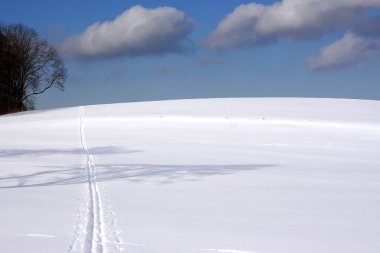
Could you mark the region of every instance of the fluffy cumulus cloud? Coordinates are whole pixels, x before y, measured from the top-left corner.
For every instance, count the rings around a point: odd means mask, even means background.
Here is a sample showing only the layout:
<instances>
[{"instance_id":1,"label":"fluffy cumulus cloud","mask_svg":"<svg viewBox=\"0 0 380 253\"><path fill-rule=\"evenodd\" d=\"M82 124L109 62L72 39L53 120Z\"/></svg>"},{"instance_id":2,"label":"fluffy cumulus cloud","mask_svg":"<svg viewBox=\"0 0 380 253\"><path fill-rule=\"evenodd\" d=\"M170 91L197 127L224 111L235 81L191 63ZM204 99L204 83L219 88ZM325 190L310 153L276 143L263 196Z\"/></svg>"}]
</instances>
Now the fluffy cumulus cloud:
<instances>
[{"instance_id":1,"label":"fluffy cumulus cloud","mask_svg":"<svg viewBox=\"0 0 380 253\"><path fill-rule=\"evenodd\" d=\"M266 39L255 31L255 27L260 17L264 11L266 7L260 4L252 3L253 4L241 5L239 6L220 23L215 31L207 38L205 42L208 47L215 49L223 49L230 48L247 46L251 46L258 43L258 42L266 40Z\"/></svg>"},{"instance_id":2,"label":"fluffy cumulus cloud","mask_svg":"<svg viewBox=\"0 0 380 253\"><path fill-rule=\"evenodd\" d=\"M205 41L207 47L218 50L233 48L247 48L276 42L280 39L291 41L297 41L317 38L332 32L347 32L342 39L322 49L318 56L311 56L308 60L309 65L312 69L319 70L342 68L348 67L364 61L370 60L379 55L380 17L367 14L372 10L378 10L380 6L380 0L284 0L270 5L266 5L254 3L241 5L223 19Z\"/></svg>"},{"instance_id":3,"label":"fluffy cumulus cloud","mask_svg":"<svg viewBox=\"0 0 380 253\"><path fill-rule=\"evenodd\" d=\"M170 7L161 7L154 9L147 9L141 6L134 6L117 17L112 21L108 21L101 23L96 23L88 27L82 34L71 36L65 39L60 46L61 53L67 58L78 59L108 58L126 56L156 55L170 53L181 53L185 52L190 48L187 44L189 34L191 33L195 25L193 21L182 12Z\"/></svg>"},{"instance_id":4,"label":"fluffy cumulus cloud","mask_svg":"<svg viewBox=\"0 0 380 253\"><path fill-rule=\"evenodd\" d=\"M375 57L380 54L380 39L374 39L361 37L354 34L348 31L343 37L343 38L330 45L326 47L321 50L319 55L310 57L308 61L309 66L313 69L317 70L334 69L338 69L347 67L355 65L365 61L370 61Z\"/></svg>"},{"instance_id":5,"label":"fluffy cumulus cloud","mask_svg":"<svg viewBox=\"0 0 380 253\"><path fill-rule=\"evenodd\" d=\"M208 47L215 49L221 49L245 47L249 47L262 44L272 43L281 38L293 41L315 38L329 32L345 29L367 30L366 32L372 32L368 28L368 24L376 21L366 15L369 10L380 7L380 0L284 0L270 5L264 5L255 3L240 5L231 13L224 18L219 24L215 31L207 38L205 42ZM375 23L379 24L378 19Z\"/></svg>"}]
</instances>

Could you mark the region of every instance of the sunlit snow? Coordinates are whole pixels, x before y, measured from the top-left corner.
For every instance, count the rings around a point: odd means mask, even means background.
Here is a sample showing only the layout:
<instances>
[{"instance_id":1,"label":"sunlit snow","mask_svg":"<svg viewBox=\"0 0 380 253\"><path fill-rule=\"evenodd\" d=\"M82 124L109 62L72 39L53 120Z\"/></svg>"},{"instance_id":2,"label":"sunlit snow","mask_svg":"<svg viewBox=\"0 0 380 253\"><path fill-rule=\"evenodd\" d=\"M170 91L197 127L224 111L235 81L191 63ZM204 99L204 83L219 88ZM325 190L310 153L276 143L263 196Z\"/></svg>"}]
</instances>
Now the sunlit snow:
<instances>
[{"instance_id":1,"label":"sunlit snow","mask_svg":"<svg viewBox=\"0 0 380 253\"><path fill-rule=\"evenodd\" d=\"M215 99L181 100L88 106L44 111L36 111L0 116L0 252L10 253L29 252L68 252L199 253L215 252L228 253L379 253L380 247L380 101L336 99L250 98L244 99Z\"/></svg>"}]
</instances>

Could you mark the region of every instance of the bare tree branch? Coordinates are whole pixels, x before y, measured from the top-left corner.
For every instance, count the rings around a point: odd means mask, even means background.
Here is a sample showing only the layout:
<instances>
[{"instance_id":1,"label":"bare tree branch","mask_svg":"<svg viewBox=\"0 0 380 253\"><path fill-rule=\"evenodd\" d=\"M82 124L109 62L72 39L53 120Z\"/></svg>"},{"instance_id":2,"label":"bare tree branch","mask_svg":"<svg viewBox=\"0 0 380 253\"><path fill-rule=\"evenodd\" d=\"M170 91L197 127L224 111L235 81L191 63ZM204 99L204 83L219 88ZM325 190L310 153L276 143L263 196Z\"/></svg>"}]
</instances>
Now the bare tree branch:
<instances>
[{"instance_id":1,"label":"bare tree branch","mask_svg":"<svg viewBox=\"0 0 380 253\"><path fill-rule=\"evenodd\" d=\"M39 38L35 30L20 24L5 25L0 23L0 113L12 112L21 110L25 110L33 108L33 97L43 93L52 87L56 87L63 90L63 85L67 77L67 71L61 61L57 50L50 46L46 40Z\"/></svg>"},{"instance_id":2,"label":"bare tree branch","mask_svg":"<svg viewBox=\"0 0 380 253\"><path fill-rule=\"evenodd\" d=\"M54 81L51 82L51 83L42 90L37 92L34 92L23 97L22 101L26 101L24 100L28 99L28 97L35 95L41 94L45 92L46 90L50 88L54 85Z\"/></svg>"}]
</instances>

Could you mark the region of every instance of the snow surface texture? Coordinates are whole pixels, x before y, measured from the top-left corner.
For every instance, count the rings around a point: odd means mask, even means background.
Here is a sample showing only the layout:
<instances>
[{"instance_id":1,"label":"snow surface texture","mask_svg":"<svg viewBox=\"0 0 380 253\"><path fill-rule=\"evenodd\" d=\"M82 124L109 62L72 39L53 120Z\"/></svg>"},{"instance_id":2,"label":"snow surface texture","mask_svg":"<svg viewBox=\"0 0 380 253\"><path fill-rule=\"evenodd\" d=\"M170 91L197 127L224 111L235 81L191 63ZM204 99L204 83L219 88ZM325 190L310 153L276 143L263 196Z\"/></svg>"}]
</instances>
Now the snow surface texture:
<instances>
[{"instance_id":1,"label":"snow surface texture","mask_svg":"<svg viewBox=\"0 0 380 253\"><path fill-rule=\"evenodd\" d=\"M0 252L67 252L98 253L102 252L171 253L219 252L224 253L338 253L380 253L380 101L324 99L267 99L202 99L103 105L23 113L0 117Z\"/></svg>"}]
</instances>

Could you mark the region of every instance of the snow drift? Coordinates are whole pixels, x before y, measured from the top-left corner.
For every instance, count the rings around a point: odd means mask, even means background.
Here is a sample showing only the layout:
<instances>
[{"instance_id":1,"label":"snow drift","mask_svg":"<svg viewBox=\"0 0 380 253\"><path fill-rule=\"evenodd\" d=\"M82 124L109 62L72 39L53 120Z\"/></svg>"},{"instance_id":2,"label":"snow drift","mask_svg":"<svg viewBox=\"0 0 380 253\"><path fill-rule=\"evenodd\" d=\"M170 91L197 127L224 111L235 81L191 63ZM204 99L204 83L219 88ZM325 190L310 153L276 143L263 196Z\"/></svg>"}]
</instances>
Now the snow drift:
<instances>
[{"instance_id":1,"label":"snow drift","mask_svg":"<svg viewBox=\"0 0 380 253\"><path fill-rule=\"evenodd\" d=\"M31 112L0 117L0 238L1 252L100 252L177 253L212 252L239 253L317 253L356 252L377 253L380 248L380 101L329 99L264 99L216 99L182 100L87 106L83 107Z\"/></svg>"}]
</instances>

